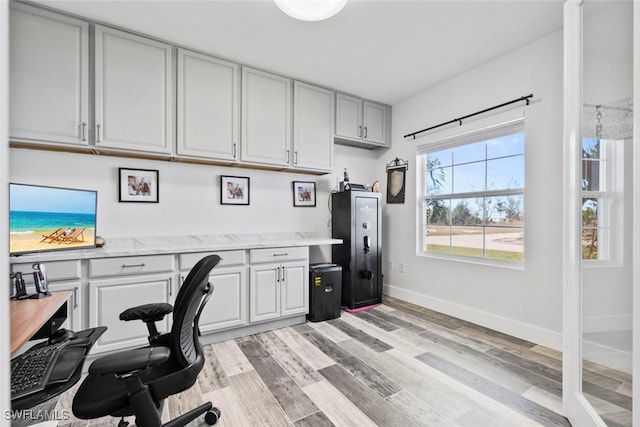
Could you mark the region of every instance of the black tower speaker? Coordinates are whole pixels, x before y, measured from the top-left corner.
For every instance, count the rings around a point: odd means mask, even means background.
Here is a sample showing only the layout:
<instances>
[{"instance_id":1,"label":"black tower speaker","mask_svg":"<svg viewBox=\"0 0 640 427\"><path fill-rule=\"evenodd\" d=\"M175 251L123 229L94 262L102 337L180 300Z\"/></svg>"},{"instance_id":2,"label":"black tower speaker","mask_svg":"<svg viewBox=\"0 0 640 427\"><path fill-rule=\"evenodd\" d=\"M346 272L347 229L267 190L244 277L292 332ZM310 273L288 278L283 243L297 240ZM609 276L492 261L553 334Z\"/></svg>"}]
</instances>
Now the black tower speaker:
<instances>
[{"instance_id":1,"label":"black tower speaker","mask_svg":"<svg viewBox=\"0 0 640 427\"><path fill-rule=\"evenodd\" d=\"M381 193L362 191L345 191L332 194L332 237L342 239L344 244L332 246L332 261L341 266L343 271L342 290L342 305L353 309L381 303L382 299L382 286L381 241Z\"/></svg>"}]
</instances>

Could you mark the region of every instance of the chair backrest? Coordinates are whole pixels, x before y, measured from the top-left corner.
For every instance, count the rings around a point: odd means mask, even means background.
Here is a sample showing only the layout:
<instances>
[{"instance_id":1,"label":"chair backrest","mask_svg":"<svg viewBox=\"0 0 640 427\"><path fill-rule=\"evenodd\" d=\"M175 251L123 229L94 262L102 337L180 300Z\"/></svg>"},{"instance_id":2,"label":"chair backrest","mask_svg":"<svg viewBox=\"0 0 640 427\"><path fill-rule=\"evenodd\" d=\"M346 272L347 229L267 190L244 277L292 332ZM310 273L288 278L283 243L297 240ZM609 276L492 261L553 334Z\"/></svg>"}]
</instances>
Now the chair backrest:
<instances>
[{"instance_id":1,"label":"chair backrest","mask_svg":"<svg viewBox=\"0 0 640 427\"><path fill-rule=\"evenodd\" d=\"M209 255L198 261L188 274L176 297L173 314L173 323L171 333L171 350L172 356L179 366L185 367L195 362L199 354L202 355L202 350L198 338L198 325L199 315L212 290L208 281L210 272L220 261L220 257L216 255Z\"/></svg>"}]
</instances>

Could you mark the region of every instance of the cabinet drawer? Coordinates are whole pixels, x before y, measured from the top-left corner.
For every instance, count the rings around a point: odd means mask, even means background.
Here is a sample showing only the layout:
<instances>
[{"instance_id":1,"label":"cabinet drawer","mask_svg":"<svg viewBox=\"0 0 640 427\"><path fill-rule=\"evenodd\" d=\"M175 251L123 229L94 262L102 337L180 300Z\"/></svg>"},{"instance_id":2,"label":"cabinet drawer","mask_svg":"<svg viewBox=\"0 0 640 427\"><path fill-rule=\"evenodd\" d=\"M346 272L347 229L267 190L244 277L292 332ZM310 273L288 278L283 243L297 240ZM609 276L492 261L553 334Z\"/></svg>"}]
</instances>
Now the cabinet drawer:
<instances>
[{"instance_id":1,"label":"cabinet drawer","mask_svg":"<svg viewBox=\"0 0 640 427\"><path fill-rule=\"evenodd\" d=\"M155 255L153 256L123 257L112 258L94 259L89 260L89 277L117 276L141 274L160 272L169 272L174 270L174 255Z\"/></svg>"},{"instance_id":2,"label":"cabinet drawer","mask_svg":"<svg viewBox=\"0 0 640 427\"><path fill-rule=\"evenodd\" d=\"M287 247L279 248L257 249L250 250L250 264L261 263L272 263L293 260L308 259L308 247Z\"/></svg>"},{"instance_id":3,"label":"cabinet drawer","mask_svg":"<svg viewBox=\"0 0 640 427\"><path fill-rule=\"evenodd\" d=\"M192 269L195 264L201 259L206 256L214 254L219 255L221 259L220 263L218 264L216 268L220 267L237 265L241 265L245 264L245 251L219 251L217 252L205 252L181 254L179 258L179 265L181 271Z\"/></svg>"},{"instance_id":4,"label":"cabinet drawer","mask_svg":"<svg viewBox=\"0 0 640 427\"><path fill-rule=\"evenodd\" d=\"M79 279L81 276L80 260L71 260L69 261L43 262L39 264L44 266L46 270L48 281L55 281ZM15 273L20 272L24 275L24 279L28 284L33 282L32 272L34 271L32 267L34 263L23 263L21 264L13 264L11 267L11 271Z\"/></svg>"}]
</instances>

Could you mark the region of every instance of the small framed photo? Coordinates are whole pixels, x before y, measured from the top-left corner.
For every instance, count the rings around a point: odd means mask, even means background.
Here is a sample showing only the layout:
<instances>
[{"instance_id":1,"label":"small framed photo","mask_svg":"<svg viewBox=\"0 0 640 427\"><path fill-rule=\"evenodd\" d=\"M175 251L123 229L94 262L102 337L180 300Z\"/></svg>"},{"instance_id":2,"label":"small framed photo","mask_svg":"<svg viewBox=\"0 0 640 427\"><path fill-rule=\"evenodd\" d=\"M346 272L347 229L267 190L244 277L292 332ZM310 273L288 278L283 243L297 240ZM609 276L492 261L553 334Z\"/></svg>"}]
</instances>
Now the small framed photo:
<instances>
[{"instance_id":1,"label":"small framed photo","mask_svg":"<svg viewBox=\"0 0 640 427\"><path fill-rule=\"evenodd\" d=\"M134 202L159 203L159 174L158 170L137 169L119 168L119 202Z\"/></svg>"},{"instance_id":2,"label":"small framed photo","mask_svg":"<svg viewBox=\"0 0 640 427\"><path fill-rule=\"evenodd\" d=\"M221 176L221 204L234 205L250 205L250 177L226 176Z\"/></svg>"},{"instance_id":3,"label":"small framed photo","mask_svg":"<svg viewBox=\"0 0 640 427\"><path fill-rule=\"evenodd\" d=\"M293 181L293 207L316 207L316 189L315 182L299 181Z\"/></svg>"}]
</instances>

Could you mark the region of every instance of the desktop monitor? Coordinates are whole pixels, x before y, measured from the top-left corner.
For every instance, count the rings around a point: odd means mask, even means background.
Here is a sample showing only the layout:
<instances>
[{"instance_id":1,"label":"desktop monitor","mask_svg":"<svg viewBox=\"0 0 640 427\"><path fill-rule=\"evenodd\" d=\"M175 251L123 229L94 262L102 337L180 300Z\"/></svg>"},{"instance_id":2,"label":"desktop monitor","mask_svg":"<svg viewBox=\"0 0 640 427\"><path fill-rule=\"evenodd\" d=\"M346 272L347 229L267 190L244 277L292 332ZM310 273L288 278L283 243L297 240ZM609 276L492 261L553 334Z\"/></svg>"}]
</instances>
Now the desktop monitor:
<instances>
[{"instance_id":1,"label":"desktop monitor","mask_svg":"<svg viewBox=\"0 0 640 427\"><path fill-rule=\"evenodd\" d=\"M9 185L10 255L17 255L28 253L94 247L96 234L97 192L92 190L87 190L12 183Z\"/></svg>"}]
</instances>

